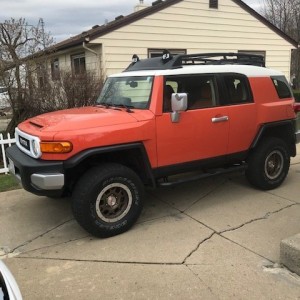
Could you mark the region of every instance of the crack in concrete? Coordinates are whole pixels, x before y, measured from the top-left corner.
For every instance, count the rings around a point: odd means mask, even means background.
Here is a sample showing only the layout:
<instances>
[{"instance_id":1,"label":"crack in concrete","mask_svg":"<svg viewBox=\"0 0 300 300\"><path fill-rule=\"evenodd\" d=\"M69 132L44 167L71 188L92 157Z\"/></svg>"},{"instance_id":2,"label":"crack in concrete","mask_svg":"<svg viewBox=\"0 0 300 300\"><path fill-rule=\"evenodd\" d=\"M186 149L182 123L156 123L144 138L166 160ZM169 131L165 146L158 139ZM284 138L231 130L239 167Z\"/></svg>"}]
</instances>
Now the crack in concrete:
<instances>
[{"instance_id":1,"label":"crack in concrete","mask_svg":"<svg viewBox=\"0 0 300 300\"><path fill-rule=\"evenodd\" d=\"M176 207L170 203L162 199L158 196L154 194L149 190L147 192L154 198L166 204L172 208L180 212L180 213L184 213L185 211L189 209L193 206L199 201L203 199L218 189L228 181L230 180L228 179L226 180L225 180L216 186L214 187L206 193L193 202L190 206L183 210L181 210Z\"/></svg>"},{"instance_id":2,"label":"crack in concrete","mask_svg":"<svg viewBox=\"0 0 300 300\"><path fill-rule=\"evenodd\" d=\"M269 217L270 216L280 212L293 206L300 205L299 203L293 203L289 205L279 209L275 211L266 213L263 217L256 218L248 221L236 227L229 229L224 230L219 232L205 224L194 218L185 213L182 213L185 215L189 217L195 221L208 228L214 232L208 237L200 242L196 248L190 252L190 254L184 259L183 264L185 264L187 259L195 252L199 249L202 244L214 236L215 234L221 237L226 239L231 242L256 255L264 259L269 262L274 264L276 262L274 262L268 258L238 243L223 235L223 233L233 231L239 229L248 224L261 220L268 219Z\"/></svg>"},{"instance_id":3,"label":"crack in concrete","mask_svg":"<svg viewBox=\"0 0 300 300\"><path fill-rule=\"evenodd\" d=\"M23 259L46 260L64 261L81 262L101 263L116 264L122 264L145 265L152 265L181 266L185 266L202 265L197 263L191 264L187 264L186 261L192 254L199 250L200 246L213 237L215 234L225 239L258 256L262 258L267 262L273 265L275 262L248 248L230 239L215 232L214 232L206 238L202 240L198 243L197 247L190 252L182 262L155 262L139 261L141 262L133 261L100 260L94 259L82 259L76 258L78 259L64 258L42 257L32 256L34 257L22 256L27 253L45 248L52 247L50 246L43 247L39 249L30 250L19 255L14 258L18 259ZM60 244L68 243L69 241L64 242Z\"/></svg>"},{"instance_id":4,"label":"crack in concrete","mask_svg":"<svg viewBox=\"0 0 300 300\"><path fill-rule=\"evenodd\" d=\"M201 245L207 241L212 238L215 233L216 232L212 232L209 236L199 242L197 246L188 254L182 262L182 264L186 264L186 260L194 253L199 249Z\"/></svg>"},{"instance_id":5,"label":"crack in concrete","mask_svg":"<svg viewBox=\"0 0 300 300\"><path fill-rule=\"evenodd\" d=\"M263 217L256 218L248 221L240 225L233 228L227 229L219 232L198 220L187 214L186 211L189 209L199 201L206 197L218 189L228 181L225 180L193 202L187 209L181 210L177 208L171 204L150 193L152 197L153 197L169 206L178 211L178 214L168 214L170 215L155 218L138 223L136 224L141 224L153 221L159 219L167 217L171 217L182 214L195 221L208 229L212 230L212 233L206 238L201 240L193 250L185 257L181 263L160 263L138 262L107 261L103 260L92 260L70 259L63 259L59 258L56 260L81 261L101 262L106 263L122 263L143 264L166 265L186 265L187 267L186 261L189 257L199 249L201 245L210 239L216 234L223 238L224 238L253 253L272 263L275 263L269 259L238 243L222 235L223 233L237 230L248 224L261 220L268 219L269 216L273 215L293 206L300 204L289 199L288 199L292 204L284 207L275 211L266 213ZM73 218L56 226L33 238L16 247L9 251L6 251L4 255L0 254L0 258L4 258L12 254L16 254L20 258L43 259L53 259L51 258L25 257L21 256L21 252L15 252L20 248L25 246L65 224L69 222L74 220ZM39 250L51 247L56 246L62 245L71 242L83 239L88 237L89 235L83 237L72 239L59 243L54 244L47 246L42 247L23 252L22 254L28 253ZM281 197L279 198L286 199Z\"/></svg>"},{"instance_id":6,"label":"crack in concrete","mask_svg":"<svg viewBox=\"0 0 300 300\"><path fill-rule=\"evenodd\" d=\"M279 209L275 211L266 213L264 216L249 220L250 221L245 222L242 224L238 226L228 229L223 230L218 232L220 234L222 234L226 232L234 231L243 227L244 226L260 220L264 220L269 218L269 216L273 215L282 211L293 206L299 205L299 203L292 203L292 204Z\"/></svg>"}]
</instances>

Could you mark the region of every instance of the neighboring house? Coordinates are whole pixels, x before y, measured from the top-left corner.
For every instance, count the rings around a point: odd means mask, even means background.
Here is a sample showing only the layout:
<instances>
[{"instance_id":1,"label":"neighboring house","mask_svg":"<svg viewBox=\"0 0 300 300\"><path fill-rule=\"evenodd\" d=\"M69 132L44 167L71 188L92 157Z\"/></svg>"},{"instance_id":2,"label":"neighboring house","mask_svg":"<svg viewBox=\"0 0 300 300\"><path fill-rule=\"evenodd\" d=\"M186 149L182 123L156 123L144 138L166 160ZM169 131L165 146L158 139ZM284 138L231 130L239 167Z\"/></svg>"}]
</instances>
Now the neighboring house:
<instances>
[{"instance_id":1,"label":"neighboring house","mask_svg":"<svg viewBox=\"0 0 300 300\"><path fill-rule=\"evenodd\" d=\"M137 54L141 59L162 54L163 49L167 49L174 53L239 52L248 52L261 54L265 56L267 67L281 70L289 79L290 73L291 50L297 48L297 43L240 0L159 0L154 2L148 7L140 0L133 13L127 16L119 16L113 21L101 26L96 25L91 29L69 39L62 41L54 46L54 51L51 55L52 62L51 67L52 79L58 78L59 70L71 69L75 74L88 70L96 71L98 75L102 74L105 76L122 71L130 64L132 55Z\"/></svg>"}]
</instances>

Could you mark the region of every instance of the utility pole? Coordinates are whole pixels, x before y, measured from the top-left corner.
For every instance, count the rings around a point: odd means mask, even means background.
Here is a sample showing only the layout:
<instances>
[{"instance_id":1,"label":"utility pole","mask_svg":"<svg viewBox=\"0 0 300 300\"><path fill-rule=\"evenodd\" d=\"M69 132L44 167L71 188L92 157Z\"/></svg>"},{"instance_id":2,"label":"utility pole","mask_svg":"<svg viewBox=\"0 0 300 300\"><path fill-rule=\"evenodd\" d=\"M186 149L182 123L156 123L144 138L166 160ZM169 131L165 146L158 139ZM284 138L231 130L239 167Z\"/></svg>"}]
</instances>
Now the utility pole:
<instances>
[{"instance_id":1,"label":"utility pole","mask_svg":"<svg viewBox=\"0 0 300 300\"><path fill-rule=\"evenodd\" d=\"M42 34L42 38L43 48L44 49L46 48L45 37L45 33L44 29L45 25L43 19L44 18L40 18L38 24L39 25L41 25Z\"/></svg>"}]
</instances>

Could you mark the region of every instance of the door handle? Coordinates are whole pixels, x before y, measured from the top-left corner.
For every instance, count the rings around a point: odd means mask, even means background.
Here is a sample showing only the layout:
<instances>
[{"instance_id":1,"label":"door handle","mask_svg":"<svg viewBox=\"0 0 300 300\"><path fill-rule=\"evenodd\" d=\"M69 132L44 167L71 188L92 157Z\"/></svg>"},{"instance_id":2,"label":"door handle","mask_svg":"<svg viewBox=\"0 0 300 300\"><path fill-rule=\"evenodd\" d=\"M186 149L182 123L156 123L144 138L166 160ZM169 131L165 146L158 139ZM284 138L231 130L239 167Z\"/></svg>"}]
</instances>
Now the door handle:
<instances>
[{"instance_id":1,"label":"door handle","mask_svg":"<svg viewBox=\"0 0 300 300\"><path fill-rule=\"evenodd\" d=\"M212 123L225 122L229 120L229 117L227 116L224 116L220 117L216 117L212 118Z\"/></svg>"}]
</instances>

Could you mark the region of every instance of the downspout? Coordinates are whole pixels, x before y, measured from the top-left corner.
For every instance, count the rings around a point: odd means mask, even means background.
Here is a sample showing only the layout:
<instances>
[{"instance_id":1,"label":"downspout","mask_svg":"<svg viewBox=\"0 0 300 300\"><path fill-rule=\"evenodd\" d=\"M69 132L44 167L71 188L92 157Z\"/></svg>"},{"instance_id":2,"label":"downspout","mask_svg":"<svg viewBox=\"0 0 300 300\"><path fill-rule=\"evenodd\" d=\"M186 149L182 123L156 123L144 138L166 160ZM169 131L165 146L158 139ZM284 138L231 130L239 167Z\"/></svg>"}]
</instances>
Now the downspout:
<instances>
[{"instance_id":1,"label":"downspout","mask_svg":"<svg viewBox=\"0 0 300 300\"><path fill-rule=\"evenodd\" d=\"M99 54L95 51L91 49L86 46L86 42L84 40L82 45L83 47L83 48L89 51L97 56L99 56Z\"/></svg>"},{"instance_id":2,"label":"downspout","mask_svg":"<svg viewBox=\"0 0 300 300\"><path fill-rule=\"evenodd\" d=\"M99 71L100 79L104 80L103 77L102 70L101 61L101 57L99 53L93 50L88 47L87 48L86 42L87 41L89 41L89 39L87 36L86 41L84 41L83 40L82 46L83 48L92 53L98 57L99 67L100 70Z\"/></svg>"}]
</instances>

